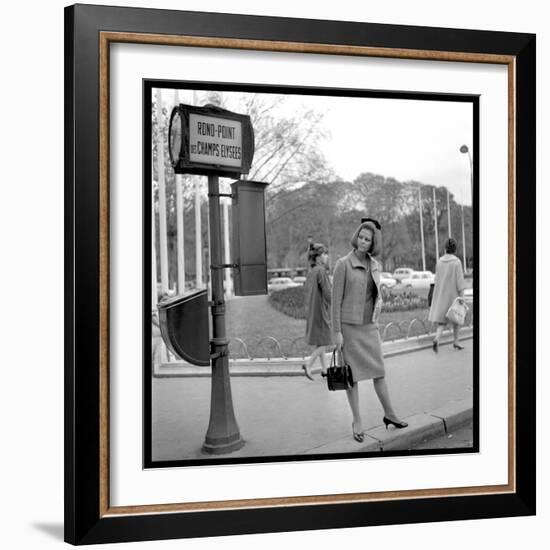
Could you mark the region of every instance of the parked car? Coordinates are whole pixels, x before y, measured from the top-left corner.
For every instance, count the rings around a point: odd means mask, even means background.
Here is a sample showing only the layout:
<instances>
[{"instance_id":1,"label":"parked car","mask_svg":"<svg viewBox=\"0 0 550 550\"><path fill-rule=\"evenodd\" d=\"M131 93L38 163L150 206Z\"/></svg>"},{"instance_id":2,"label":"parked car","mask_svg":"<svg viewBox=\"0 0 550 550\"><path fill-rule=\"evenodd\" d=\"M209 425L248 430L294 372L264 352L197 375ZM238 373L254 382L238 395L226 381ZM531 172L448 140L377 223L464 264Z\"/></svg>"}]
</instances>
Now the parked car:
<instances>
[{"instance_id":1,"label":"parked car","mask_svg":"<svg viewBox=\"0 0 550 550\"><path fill-rule=\"evenodd\" d=\"M298 284L300 285L304 285L306 280L306 277L304 276L297 276L292 279L293 282Z\"/></svg>"},{"instance_id":2,"label":"parked car","mask_svg":"<svg viewBox=\"0 0 550 550\"><path fill-rule=\"evenodd\" d=\"M394 271L392 276L398 283L402 282L402 280L409 277L413 274L414 270L410 268L406 268L402 267L403 268L399 268Z\"/></svg>"},{"instance_id":3,"label":"parked car","mask_svg":"<svg viewBox=\"0 0 550 550\"><path fill-rule=\"evenodd\" d=\"M380 282L380 286L382 290L386 289L390 289L394 287L397 283L397 281L390 273L386 272L382 272L381 275Z\"/></svg>"},{"instance_id":4,"label":"parked car","mask_svg":"<svg viewBox=\"0 0 550 550\"><path fill-rule=\"evenodd\" d=\"M268 283L268 291L269 293L289 288L303 286L300 284L296 283L289 277L277 277L269 280Z\"/></svg>"},{"instance_id":5,"label":"parked car","mask_svg":"<svg viewBox=\"0 0 550 550\"><path fill-rule=\"evenodd\" d=\"M424 290L429 291L430 285L434 283L434 274L429 271L413 271L410 277L404 278L401 282L402 286L407 290Z\"/></svg>"}]
</instances>

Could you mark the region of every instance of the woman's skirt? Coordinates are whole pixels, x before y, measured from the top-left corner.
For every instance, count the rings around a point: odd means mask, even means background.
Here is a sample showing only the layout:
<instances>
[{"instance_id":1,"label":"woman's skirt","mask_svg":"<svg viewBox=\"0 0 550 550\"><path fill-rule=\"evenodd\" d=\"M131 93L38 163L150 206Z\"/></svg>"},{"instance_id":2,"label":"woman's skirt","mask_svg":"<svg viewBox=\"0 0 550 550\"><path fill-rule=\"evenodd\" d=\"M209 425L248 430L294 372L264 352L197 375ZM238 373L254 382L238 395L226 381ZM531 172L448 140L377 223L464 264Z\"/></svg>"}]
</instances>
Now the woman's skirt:
<instances>
[{"instance_id":1,"label":"woman's skirt","mask_svg":"<svg viewBox=\"0 0 550 550\"><path fill-rule=\"evenodd\" d=\"M342 323L342 332L344 343L343 348L343 352L346 363L350 365L352 370L354 381L384 377L385 373L384 362L382 352L382 344L378 325L374 323L370 323L362 325L355 325Z\"/></svg>"}]
</instances>

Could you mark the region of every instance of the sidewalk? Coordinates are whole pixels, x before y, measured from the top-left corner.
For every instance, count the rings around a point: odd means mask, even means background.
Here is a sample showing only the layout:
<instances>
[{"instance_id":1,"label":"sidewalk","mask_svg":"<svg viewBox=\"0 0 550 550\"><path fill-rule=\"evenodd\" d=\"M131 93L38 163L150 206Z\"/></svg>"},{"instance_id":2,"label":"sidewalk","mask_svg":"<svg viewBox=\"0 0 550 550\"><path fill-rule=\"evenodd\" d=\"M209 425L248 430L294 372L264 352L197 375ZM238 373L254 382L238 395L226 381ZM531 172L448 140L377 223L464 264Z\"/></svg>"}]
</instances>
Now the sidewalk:
<instances>
[{"instance_id":1,"label":"sidewalk","mask_svg":"<svg viewBox=\"0 0 550 550\"><path fill-rule=\"evenodd\" d=\"M210 409L210 377L199 376L153 377L153 460L171 460L255 457L278 457L305 454L315 455L354 452L373 452L393 450L407 450L420 441L443 433L471 421L473 402L473 339L464 339L465 350L455 352L450 345L442 345L438 356L427 348L396 354L386 354L386 378L394 406L398 414L409 423L409 427L401 430L391 427L385 431L382 421L383 413L370 381L360 383L360 402L363 425L367 436L361 445L352 439L351 416L345 392L328 392L325 379L317 375L314 383L302 376L231 376L234 411L245 446L238 451L214 457L202 453L201 448L208 425Z\"/></svg>"}]
</instances>

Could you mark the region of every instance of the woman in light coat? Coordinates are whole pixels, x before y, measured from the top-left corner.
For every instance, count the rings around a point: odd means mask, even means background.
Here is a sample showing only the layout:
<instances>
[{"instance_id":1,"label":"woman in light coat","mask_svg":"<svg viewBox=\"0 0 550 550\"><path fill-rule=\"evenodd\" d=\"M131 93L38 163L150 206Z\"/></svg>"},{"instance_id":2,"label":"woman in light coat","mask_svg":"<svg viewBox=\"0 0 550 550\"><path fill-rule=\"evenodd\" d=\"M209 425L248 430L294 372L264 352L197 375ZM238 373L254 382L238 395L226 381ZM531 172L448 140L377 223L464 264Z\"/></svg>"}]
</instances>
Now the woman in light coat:
<instances>
[{"instance_id":1,"label":"woman in light coat","mask_svg":"<svg viewBox=\"0 0 550 550\"><path fill-rule=\"evenodd\" d=\"M462 298L465 286L462 265L460 260L455 254L457 245L455 239L449 238L445 243L445 248L446 254L439 259L436 266L436 270L432 300L428 319L437 326L432 348L436 354L439 350L439 343L442 332L449 321L446 317L446 314L453 301L458 297ZM464 348L459 343L459 325L451 322L454 336L453 347L457 350L461 350Z\"/></svg>"},{"instance_id":2,"label":"woman in light coat","mask_svg":"<svg viewBox=\"0 0 550 550\"><path fill-rule=\"evenodd\" d=\"M315 347L308 361L302 367L307 377L313 381L311 368L318 357L321 367L321 374L325 377L327 368L325 355L327 346L333 345L330 323L331 283L328 274L328 250L322 243L311 244L309 255L310 270L305 283L305 300L307 316L306 323L306 343Z\"/></svg>"},{"instance_id":3,"label":"woman in light coat","mask_svg":"<svg viewBox=\"0 0 550 550\"><path fill-rule=\"evenodd\" d=\"M398 428L405 428L408 424L398 418L393 408L385 378L385 371L380 334L377 323L382 305L382 298L380 288L380 266L373 256L378 254L380 237L379 232L380 226L378 222L369 219L361 224L355 231L351 241L353 249L350 253L336 262L333 279L332 308L332 323L336 345L341 349L346 363L350 365L352 371L354 384L347 392L347 396L353 418L352 429L354 439L360 443L365 439L359 405L358 381L372 379L375 391L384 410L383 422L385 426L392 425Z\"/></svg>"}]
</instances>

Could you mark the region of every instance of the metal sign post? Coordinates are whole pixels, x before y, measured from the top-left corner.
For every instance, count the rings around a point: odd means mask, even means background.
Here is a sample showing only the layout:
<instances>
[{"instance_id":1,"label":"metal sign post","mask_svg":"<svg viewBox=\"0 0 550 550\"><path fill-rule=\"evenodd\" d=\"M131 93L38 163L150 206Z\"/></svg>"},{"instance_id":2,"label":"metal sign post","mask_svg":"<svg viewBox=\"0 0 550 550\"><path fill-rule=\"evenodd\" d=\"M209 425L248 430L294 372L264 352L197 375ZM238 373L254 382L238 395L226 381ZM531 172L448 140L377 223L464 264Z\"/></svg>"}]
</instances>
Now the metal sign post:
<instances>
[{"instance_id":1,"label":"metal sign post","mask_svg":"<svg viewBox=\"0 0 550 550\"><path fill-rule=\"evenodd\" d=\"M210 227L210 249L212 293L212 323L213 337L211 341L212 352L211 403L209 424L202 450L211 454L220 454L232 452L240 448L244 445L234 413L229 371L228 350L229 342L226 337L224 288L223 281L223 272L224 266L222 256L222 246L221 223L219 196L219 179L217 175L209 175L208 179Z\"/></svg>"},{"instance_id":2,"label":"metal sign post","mask_svg":"<svg viewBox=\"0 0 550 550\"><path fill-rule=\"evenodd\" d=\"M210 419L202 450L210 454L223 454L233 452L244 445L234 413L229 371L228 340L226 336L223 270L235 266L223 263L219 183L219 176L235 177L249 172L254 152L254 135L249 116L231 112L215 106L198 107L180 104L172 110L169 131L169 149L172 166L176 174L188 173L208 176L209 218L210 236L212 338L210 342L210 356L212 372L211 387Z\"/></svg>"}]
</instances>

